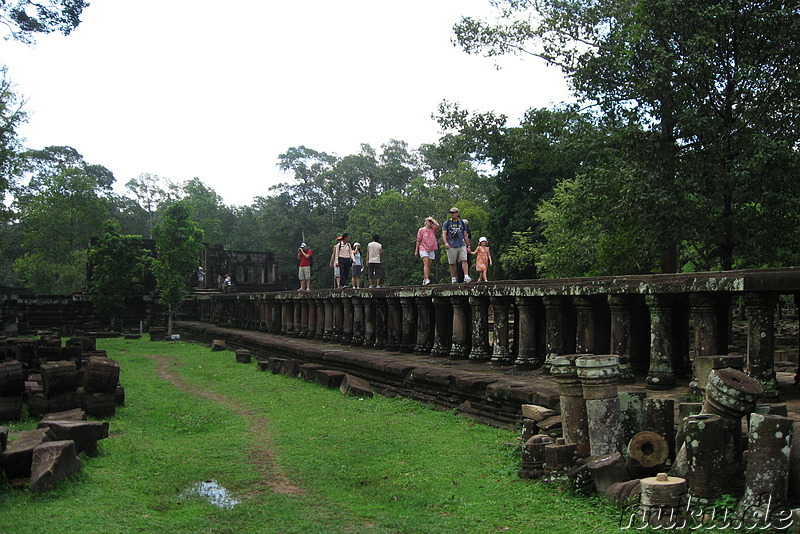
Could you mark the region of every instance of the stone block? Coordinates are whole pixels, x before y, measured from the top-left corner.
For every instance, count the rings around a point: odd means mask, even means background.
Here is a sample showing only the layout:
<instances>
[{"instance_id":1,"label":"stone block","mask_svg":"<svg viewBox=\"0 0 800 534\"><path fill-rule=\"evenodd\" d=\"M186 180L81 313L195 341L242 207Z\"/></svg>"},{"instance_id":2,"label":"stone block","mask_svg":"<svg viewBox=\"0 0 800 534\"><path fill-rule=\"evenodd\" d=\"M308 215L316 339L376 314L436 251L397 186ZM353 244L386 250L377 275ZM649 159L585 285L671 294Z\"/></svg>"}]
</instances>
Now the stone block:
<instances>
[{"instance_id":1,"label":"stone block","mask_svg":"<svg viewBox=\"0 0 800 534\"><path fill-rule=\"evenodd\" d=\"M79 421L86 420L86 413L80 408L76 409L58 412L48 413L43 416L42 421L68 421L66 420Z\"/></svg>"},{"instance_id":2,"label":"stone block","mask_svg":"<svg viewBox=\"0 0 800 534\"><path fill-rule=\"evenodd\" d=\"M358 377L346 373L339 388L342 394L361 397L373 397L373 392L372 387L368 381Z\"/></svg>"},{"instance_id":3,"label":"stone block","mask_svg":"<svg viewBox=\"0 0 800 534\"><path fill-rule=\"evenodd\" d=\"M52 441L36 446L33 451L31 473L29 484L29 490L35 493L49 491L55 488L57 484L66 478L80 471L81 463L77 456L75 442L67 440L65 441Z\"/></svg>"},{"instance_id":4,"label":"stone block","mask_svg":"<svg viewBox=\"0 0 800 534\"><path fill-rule=\"evenodd\" d=\"M523 416L524 418L531 419L537 423L555 415L556 415L556 411L546 407L532 404L523 404L521 407Z\"/></svg>"},{"instance_id":5,"label":"stone block","mask_svg":"<svg viewBox=\"0 0 800 534\"><path fill-rule=\"evenodd\" d=\"M296 360L292 359L286 359L283 363L280 369L280 374L293 377L298 377L300 363Z\"/></svg>"},{"instance_id":6,"label":"stone block","mask_svg":"<svg viewBox=\"0 0 800 534\"><path fill-rule=\"evenodd\" d=\"M67 340L66 347L80 347L81 351L91 351L96 350L96 339L91 337L74 337Z\"/></svg>"},{"instance_id":7,"label":"stone block","mask_svg":"<svg viewBox=\"0 0 800 534\"><path fill-rule=\"evenodd\" d=\"M16 360L12 360L0 363L0 396L13 396L21 394L24 390L25 386L25 378L22 363Z\"/></svg>"},{"instance_id":8,"label":"stone block","mask_svg":"<svg viewBox=\"0 0 800 534\"><path fill-rule=\"evenodd\" d=\"M226 343L224 340L214 339L216 340L212 340L211 348L212 352L214 352L223 351L227 349Z\"/></svg>"},{"instance_id":9,"label":"stone block","mask_svg":"<svg viewBox=\"0 0 800 534\"><path fill-rule=\"evenodd\" d=\"M538 422L537 427L544 433L548 433L548 432L557 428L561 428L563 424L562 418L559 414L555 416L552 416Z\"/></svg>"},{"instance_id":10,"label":"stone block","mask_svg":"<svg viewBox=\"0 0 800 534\"><path fill-rule=\"evenodd\" d=\"M16 421L21 419L22 415L23 400L21 395L17 395L13 396L6 396L0 397L0 422L9 421Z\"/></svg>"},{"instance_id":11,"label":"stone block","mask_svg":"<svg viewBox=\"0 0 800 534\"><path fill-rule=\"evenodd\" d=\"M84 391L90 393L114 393L119 382L120 372L120 365L116 360L94 356L90 357L85 367L83 382Z\"/></svg>"},{"instance_id":12,"label":"stone block","mask_svg":"<svg viewBox=\"0 0 800 534\"><path fill-rule=\"evenodd\" d=\"M164 341L167 339L166 332L166 328L160 327L151 327L149 330L150 337L150 341Z\"/></svg>"},{"instance_id":13,"label":"stone block","mask_svg":"<svg viewBox=\"0 0 800 534\"><path fill-rule=\"evenodd\" d=\"M31 395L28 399L28 411L31 416L41 416L47 413L71 410L81 407L81 395L77 392L72 392L49 397L40 393Z\"/></svg>"},{"instance_id":14,"label":"stone block","mask_svg":"<svg viewBox=\"0 0 800 534\"><path fill-rule=\"evenodd\" d=\"M4 426L0 426L0 454L6 449L9 431L8 427Z\"/></svg>"},{"instance_id":15,"label":"stone block","mask_svg":"<svg viewBox=\"0 0 800 534\"><path fill-rule=\"evenodd\" d=\"M323 386L327 388L334 389L340 387L346 373L340 371L321 369L316 372L316 381Z\"/></svg>"},{"instance_id":16,"label":"stone block","mask_svg":"<svg viewBox=\"0 0 800 534\"><path fill-rule=\"evenodd\" d=\"M54 362L61 361L63 358L62 348L59 346L56 347L52 346L39 346L37 349L37 356L40 360L44 360L48 362Z\"/></svg>"},{"instance_id":17,"label":"stone block","mask_svg":"<svg viewBox=\"0 0 800 534\"><path fill-rule=\"evenodd\" d=\"M115 395L103 393L83 393L81 406L89 416L99 418L114 417L116 408Z\"/></svg>"},{"instance_id":18,"label":"stone block","mask_svg":"<svg viewBox=\"0 0 800 534\"><path fill-rule=\"evenodd\" d=\"M97 456L97 442L108 437L109 423L102 421L58 420L43 420L38 424L38 428L49 428L52 440L56 441L63 440L70 440L74 442L77 453L85 453L89 456Z\"/></svg>"},{"instance_id":19,"label":"stone block","mask_svg":"<svg viewBox=\"0 0 800 534\"><path fill-rule=\"evenodd\" d=\"M268 371L269 369L269 361L267 360L258 360L257 363L257 370L263 372Z\"/></svg>"},{"instance_id":20,"label":"stone block","mask_svg":"<svg viewBox=\"0 0 800 534\"><path fill-rule=\"evenodd\" d=\"M246 349L237 349L233 352L235 352L235 358L236 362L248 364L252 362L252 357L250 351Z\"/></svg>"},{"instance_id":21,"label":"stone block","mask_svg":"<svg viewBox=\"0 0 800 534\"><path fill-rule=\"evenodd\" d=\"M280 374L283 365L287 360L283 358L272 357L268 359L268 370L274 374Z\"/></svg>"},{"instance_id":22,"label":"stone block","mask_svg":"<svg viewBox=\"0 0 800 534\"><path fill-rule=\"evenodd\" d=\"M40 365L43 380L44 394L50 397L57 395L73 392L78 388L78 377L77 368L75 362L59 361L55 361Z\"/></svg>"},{"instance_id":23,"label":"stone block","mask_svg":"<svg viewBox=\"0 0 800 534\"><path fill-rule=\"evenodd\" d=\"M8 445L5 450L0 456L0 464L9 479L26 478L30 476L34 448L40 444L51 440L49 429L44 428L25 432L18 435L15 440Z\"/></svg>"},{"instance_id":24,"label":"stone block","mask_svg":"<svg viewBox=\"0 0 800 534\"><path fill-rule=\"evenodd\" d=\"M324 368L324 366L319 364L311 363L305 363L299 366L299 377L305 381L310 382L316 381L316 376L318 371Z\"/></svg>"},{"instance_id":25,"label":"stone block","mask_svg":"<svg viewBox=\"0 0 800 534\"><path fill-rule=\"evenodd\" d=\"M125 388L120 385L116 386L114 394L114 398L116 406L125 406Z\"/></svg>"}]
</instances>

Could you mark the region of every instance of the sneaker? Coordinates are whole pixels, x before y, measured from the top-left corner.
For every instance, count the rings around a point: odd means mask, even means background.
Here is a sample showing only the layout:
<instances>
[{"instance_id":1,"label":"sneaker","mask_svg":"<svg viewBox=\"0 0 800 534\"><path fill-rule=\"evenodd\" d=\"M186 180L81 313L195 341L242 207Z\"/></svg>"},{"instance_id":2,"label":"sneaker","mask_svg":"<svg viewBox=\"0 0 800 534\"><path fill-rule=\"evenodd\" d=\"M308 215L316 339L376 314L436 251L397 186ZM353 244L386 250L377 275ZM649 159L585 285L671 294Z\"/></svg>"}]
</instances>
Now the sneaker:
<instances>
[{"instance_id":1,"label":"sneaker","mask_svg":"<svg viewBox=\"0 0 800 534\"><path fill-rule=\"evenodd\" d=\"M371 285L369 285L368 288L371 289L374 287Z\"/></svg>"},{"instance_id":2,"label":"sneaker","mask_svg":"<svg viewBox=\"0 0 800 534\"><path fill-rule=\"evenodd\" d=\"M469 283L473 281L469 275L465 275L464 278L464 283Z\"/></svg>"},{"instance_id":3,"label":"sneaker","mask_svg":"<svg viewBox=\"0 0 800 534\"><path fill-rule=\"evenodd\" d=\"M424 279L426 280L423 280L422 284L423 286L428 285L430 284L430 280L428 279Z\"/></svg>"},{"instance_id":4,"label":"sneaker","mask_svg":"<svg viewBox=\"0 0 800 534\"><path fill-rule=\"evenodd\" d=\"M381 286L380 285L376 285L376 288L381 288Z\"/></svg>"},{"instance_id":5,"label":"sneaker","mask_svg":"<svg viewBox=\"0 0 800 534\"><path fill-rule=\"evenodd\" d=\"M457 277L451 277L451 283L455 284L455 283L459 282L458 281Z\"/></svg>"}]
</instances>

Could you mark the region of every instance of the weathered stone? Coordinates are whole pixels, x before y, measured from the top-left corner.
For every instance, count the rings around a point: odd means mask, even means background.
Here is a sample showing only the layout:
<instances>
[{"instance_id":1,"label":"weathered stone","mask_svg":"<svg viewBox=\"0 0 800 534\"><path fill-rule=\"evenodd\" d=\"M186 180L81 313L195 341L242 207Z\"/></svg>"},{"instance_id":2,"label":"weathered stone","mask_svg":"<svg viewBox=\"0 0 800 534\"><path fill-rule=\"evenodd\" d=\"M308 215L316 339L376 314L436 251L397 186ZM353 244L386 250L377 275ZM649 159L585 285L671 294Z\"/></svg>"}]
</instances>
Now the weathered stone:
<instances>
[{"instance_id":1,"label":"weathered stone","mask_svg":"<svg viewBox=\"0 0 800 534\"><path fill-rule=\"evenodd\" d=\"M252 357L250 351L246 349L235 349L235 356L236 362L248 364L252 362Z\"/></svg>"},{"instance_id":2,"label":"weathered stone","mask_svg":"<svg viewBox=\"0 0 800 534\"><path fill-rule=\"evenodd\" d=\"M664 473L660 473L655 477L648 477L641 480L641 490L640 511L643 521L655 527L668 528L674 528L680 516L681 511L684 507L687 487L686 480L678 477L670 477Z\"/></svg>"},{"instance_id":3,"label":"weathered stone","mask_svg":"<svg viewBox=\"0 0 800 534\"><path fill-rule=\"evenodd\" d=\"M629 443L633 436L642 430L643 418L643 403L647 395L645 392L620 392L618 396L620 404L620 423L622 430L622 436L621 441L623 445Z\"/></svg>"},{"instance_id":4,"label":"weathered stone","mask_svg":"<svg viewBox=\"0 0 800 534\"><path fill-rule=\"evenodd\" d=\"M125 406L125 388L119 384L115 389L114 394L114 399L116 406Z\"/></svg>"},{"instance_id":5,"label":"weathered stone","mask_svg":"<svg viewBox=\"0 0 800 534\"><path fill-rule=\"evenodd\" d=\"M552 443L545 446L546 467L550 470L559 473L564 473L572 467L576 462L578 458L577 454L576 445L567 443L564 438L558 438L555 443Z\"/></svg>"},{"instance_id":6,"label":"weathered stone","mask_svg":"<svg viewBox=\"0 0 800 534\"><path fill-rule=\"evenodd\" d=\"M84 371L83 387L86 392L93 393L114 393L119 382L120 372L120 366L118 361L112 359L99 357L90 357Z\"/></svg>"},{"instance_id":7,"label":"weathered stone","mask_svg":"<svg viewBox=\"0 0 800 534\"><path fill-rule=\"evenodd\" d=\"M93 421L63 420L43 420L38 424L38 428L49 428L52 440L70 440L75 442L75 446L77 453L85 453L89 456L97 456L97 442L108 437L109 422Z\"/></svg>"},{"instance_id":8,"label":"weathered stone","mask_svg":"<svg viewBox=\"0 0 800 534\"><path fill-rule=\"evenodd\" d=\"M674 400L670 399L654 398L646 398L643 404L643 422L642 429L654 432L662 436L667 442L669 449L669 459L675 459L675 436L674 417L675 411L674 404Z\"/></svg>"},{"instance_id":9,"label":"weathered stone","mask_svg":"<svg viewBox=\"0 0 800 534\"><path fill-rule=\"evenodd\" d=\"M40 365L43 380L44 394L50 398L60 394L64 394L74 392L78 387L78 377L77 368L75 362L55 361Z\"/></svg>"},{"instance_id":10,"label":"weathered stone","mask_svg":"<svg viewBox=\"0 0 800 534\"><path fill-rule=\"evenodd\" d=\"M611 485L615 483L628 481L631 478L626 468L624 459L619 451L608 455L599 457L592 460L587 463L587 467L592 476L596 490L601 495L605 495Z\"/></svg>"},{"instance_id":11,"label":"weathered stone","mask_svg":"<svg viewBox=\"0 0 800 534\"><path fill-rule=\"evenodd\" d=\"M316 376L318 371L324 369L324 366L320 364L310 363L306 363L299 366L299 378L305 381L310 382L316 382Z\"/></svg>"},{"instance_id":12,"label":"weathered stone","mask_svg":"<svg viewBox=\"0 0 800 534\"><path fill-rule=\"evenodd\" d=\"M282 368L284 363L287 362L285 358L270 357L268 360L268 369L271 373L276 374L280 374Z\"/></svg>"},{"instance_id":13,"label":"weathered stone","mask_svg":"<svg viewBox=\"0 0 800 534\"><path fill-rule=\"evenodd\" d=\"M62 353L62 349L60 346L56 347L50 346L42 346L40 345L37 349L37 358L48 362L55 362L63 360Z\"/></svg>"},{"instance_id":14,"label":"weathered stone","mask_svg":"<svg viewBox=\"0 0 800 534\"><path fill-rule=\"evenodd\" d=\"M518 477L531 479L540 478L548 473L544 467L546 462L546 455L545 446L554 442L548 435L533 435L523 444L521 468L518 472Z\"/></svg>"},{"instance_id":15,"label":"weathered stone","mask_svg":"<svg viewBox=\"0 0 800 534\"><path fill-rule=\"evenodd\" d=\"M89 416L99 418L112 417L115 415L116 407L115 397L113 394L97 393L84 393L81 406Z\"/></svg>"},{"instance_id":16,"label":"weathered stone","mask_svg":"<svg viewBox=\"0 0 800 534\"><path fill-rule=\"evenodd\" d=\"M212 352L215 352L227 350L226 342L224 340L214 339L216 340L212 340L211 348Z\"/></svg>"},{"instance_id":17,"label":"weathered stone","mask_svg":"<svg viewBox=\"0 0 800 534\"><path fill-rule=\"evenodd\" d=\"M790 418L774 415L765 415L754 413L750 415L750 429L748 438L746 480L743 504L751 514L758 512L763 516L769 509L786 505L788 500L789 463L795 422Z\"/></svg>"},{"instance_id":18,"label":"weathered stone","mask_svg":"<svg viewBox=\"0 0 800 534\"><path fill-rule=\"evenodd\" d=\"M92 351L96 350L96 339L89 337L74 337L66 340L66 346L69 347L77 346L83 351Z\"/></svg>"},{"instance_id":19,"label":"weathered stone","mask_svg":"<svg viewBox=\"0 0 800 534\"><path fill-rule=\"evenodd\" d=\"M654 476L659 472L663 471L665 463L669 457L669 446L664 437L657 433L650 431L643 431L633 436L628 445L627 467L632 476L636 478L643 478Z\"/></svg>"},{"instance_id":20,"label":"weathered stone","mask_svg":"<svg viewBox=\"0 0 800 534\"><path fill-rule=\"evenodd\" d=\"M539 433L539 430L536 421L527 418L522 420L522 428L521 441L523 444L526 443L529 438Z\"/></svg>"},{"instance_id":21,"label":"weathered stone","mask_svg":"<svg viewBox=\"0 0 800 534\"><path fill-rule=\"evenodd\" d=\"M523 417L538 422L550 417L556 415L556 411L546 407L529 404L523 404L521 407Z\"/></svg>"},{"instance_id":22,"label":"weathered stone","mask_svg":"<svg viewBox=\"0 0 800 534\"><path fill-rule=\"evenodd\" d=\"M693 364L694 370L694 376L689 388L696 394L704 394L711 371L718 369L731 368L739 370L744 370L744 359L743 355L720 355L695 356Z\"/></svg>"},{"instance_id":23,"label":"weathered stone","mask_svg":"<svg viewBox=\"0 0 800 534\"><path fill-rule=\"evenodd\" d=\"M166 328L160 327L152 327L149 329L150 341L166 341Z\"/></svg>"},{"instance_id":24,"label":"weathered stone","mask_svg":"<svg viewBox=\"0 0 800 534\"><path fill-rule=\"evenodd\" d=\"M621 450L622 429L620 421L620 406L617 394L617 386L619 377L618 358L613 355L604 355L600 356L583 356L575 359L578 377L581 381L586 406L591 456L601 456L608 455Z\"/></svg>"},{"instance_id":25,"label":"weathered stone","mask_svg":"<svg viewBox=\"0 0 800 534\"><path fill-rule=\"evenodd\" d=\"M688 481L690 495L701 504L711 504L727 490L727 478L724 464L725 458L726 442L721 419L718 415L704 414L687 416L683 421L684 435L684 443L686 458L686 477Z\"/></svg>"},{"instance_id":26,"label":"weathered stone","mask_svg":"<svg viewBox=\"0 0 800 534\"><path fill-rule=\"evenodd\" d=\"M72 392L48 397L43 394L34 394L29 397L28 402L28 411L30 416L41 416L47 413L71 410L81 407L81 395L77 392Z\"/></svg>"},{"instance_id":27,"label":"weathered stone","mask_svg":"<svg viewBox=\"0 0 800 534\"><path fill-rule=\"evenodd\" d=\"M622 507L629 505L630 503L639 500L641 493L641 479L633 479L626 482L618 482L611 485L608 489L605 494L606 499L613 504Z\"/></svg>"},{"instance_id":28,"label":"weathered stone","mask_svg":"<svg viewBox=\"0 0 800 534\"><path fill-rule=\"evenodd\" d=\"M5 450L0 456L0 463L6 474L9 479L26 478L30 476L34 448L40 444L51 440L49 429L38 429L21 433L7 446Z\"/></svg>"},{"instance_id":29,"label":"weathered stone","mask_svg":"<svg viewBox=\"0 0 800 534\"><path fill-rule=\"evenodd\" d=\"M555 415L538 422L537 426L542 432L546 433L557 428L562 428L563 424L562 416L558 415Z\"/></svg>"},{"instance_id":30,"label":"weathered stone","mask_svg":"<svg viewBox=\"0 0 800 534\"><path fill-rule=\"evenodd\" d=\"M340 386L340 390L343 395L348 395L362 397L373 397L373 391L369 382L361 378L346 373Z\"/></svg>"},{"instance_id":31,"label":"weathered stone","mask_svg":"<svg viewBox=\"0 0 800 534\"><path fill-rule=\"evenodd\" d=\"M321 369L316 372L316 381L323 386L327 388L334 389L340 387L346 373L339 371L325 369Z\"/></svg>"},{"instance_id":32,"label":"weathered stone","mask_svg":"<svg viewBox=\"0 0 800 534\"><path fill-rule=\"evenodd\" d=\"M0 396L15 396L23 393L25 386L25 376L23 372L23 368L22 363L16 360L11 360L4 362L0 362Z\"/></svg>"},{"instance_id":33,"label":"weathered stone","mask_svg":"<svg viewBox=\"0 0 800 534\"><path fill-rule=\"evenodd\" d=\"M269 370L269 361L267 360L258 360L257 363L257 370L261 372L264 372Z\"/></svg>"},{"instance_id":34,"label":"weathered stone","mask_svg":"<svg viewBox=\"0 0 800 534\"><path fill-rule=\"evenodd\" d=\"M6 449L9 431L8 427L4 426L0 426L0 454Z\"/></svg>"},{"instance_id":35,"label":"weathered stone","mask_svg":"<svg viewBox=\"0 0 800 534\"><path fill-rule=\"evenodd\" d=\"M49 491L55 488L57 484L66 478L80 471L81 463L77 456L75 443L71 441L52 441L36 446L33 450L31 473L29 488L34 493Z\"/></svg>"},{"instance_id":36,"label":"weathered stone","mask_svg":"<svg viewBox=\"0 0 800 534\"><path fill-rule=\"evenodd\" d=\"M21 419L22 415L23 400L21 395L14 396L4 396L0 397L0 422L5 421L16 421Z\"/></svg>"},{"instance_id":37,"label":"weathered stone","mask_svg":"<svg viewBox=\"0 0 800 534\"><path fill-rule=\"evenodd\" d=\"M588 423L582 385L577 375L577 369L575 365L576 355L566 356L551 355L550 360L550 372L559 386L559 393L560 409L563 423L563 435L567 442L576 444L578 457L584 457L590 455L590 447Z\"/></svg>"},{"instance_id":38,"label":"weathered stone","mask_svg":"<svg viewBox=\"0 0 800 534\"><path fill-rule=\"evenodd\" d=\"M66 420L79 421L86 420L86 413L81 409L74 409L65 411L49 413L43 416L42 421L68 421Z\"/></svg>"}]
</instances>

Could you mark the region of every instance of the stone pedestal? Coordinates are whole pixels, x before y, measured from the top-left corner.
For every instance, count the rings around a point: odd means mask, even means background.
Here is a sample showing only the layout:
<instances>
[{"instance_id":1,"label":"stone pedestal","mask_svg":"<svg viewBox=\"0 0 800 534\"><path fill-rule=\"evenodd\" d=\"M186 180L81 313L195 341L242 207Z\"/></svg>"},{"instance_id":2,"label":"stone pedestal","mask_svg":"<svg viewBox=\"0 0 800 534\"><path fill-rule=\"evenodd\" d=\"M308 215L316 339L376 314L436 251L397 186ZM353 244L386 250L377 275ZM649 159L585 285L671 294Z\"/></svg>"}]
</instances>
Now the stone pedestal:
<instances>
[{"instance_id":1,"label":"stone pedestal","mask_svg":"<svg viewBox=\"0 0 800 534\"><path fill-rule=\"evenodd\" d=\"M741 355L696 355L693 364L693 379L689 386L693 393L698 394L704 393L707 385L710 372L715 369L733 368L739 370L744 370L744 357Z\"/></svg>"},{"instance_id":2,"label":"stone pedestal","mask_svg":"<svg viewBox=\"0 0 800 534\"><path fill-rule=\"evenodd\" d=\"M660 473L655 477L649 477L641 480L641 490L640 513L642 517L642 524L648 524L665 529L672 529L681 524L680 517L681 512L685 507L685 501L687 486L685 479L677 477L671 477L664 473Z\"/></svg>"},{"instance_id":3,"label":"stone pedestal","mask_svg":"<svg viewBox=\"0 0 800 534\"><path fill-rule=\"evenodd\" d=\"M401 334L400 351L409 353L414 351L417 334L417 317L414 298L400 298L401 310Z\"/></svg>"},{"instance_id":4,"label":"stone pedestal","mask_svg":"<svg viewBox=\"0 0 800 534\"><path fill-rule=\"evenodd\" d=\"M750 429L748 437L747 464L743 505L749 509L750 518L758 510L762 517L769 510L785 506L788 502L788 492L790 452L792 444L795 421L789 418L775 415L765 415L753 413L750 417Z\"/></svg>"},{"instance_id":5,"label":"stone pedestal","mask_svg":"<svg viewBox=\"0 0 800 534\"><path fill-rule=\"evenodd\" d=\"M718 415L704 414L688 416L683 422L684 442L686 456L687 476L689 484L689 491L693 499L703 505L712 504L726 491L727 481L725 465L725 457L726 443L721 419Z\"/></svg>"},{"instance_id":6,"label":"stone pedestal","mask_svg":"<svg viewBox=\"0 0 800 534\"><path fill-rule=\"evenodd\" d=\"M560 405L563 428L563 434L567 441L576 445L576 453L580 458L590 455L590 447L588 423L582 385L577 373L575 362L577 355L570 356L552 356L551 361L551 372L559 387Z\"/></svg>"},{"instance_id":7,"label":"stone pedestal","mask_svg":"<svg viewBox=\"0 0 800 534\"><path fill-rule=\"evenodd\" d=\"M491 356L491 351L489 341L489 322L488 318L489 302L488 297L478 296L469 296L469 302L471 313L471 349L469 353L469 359L474 360L488 360Z\"/></svg>"},{"instance_id":8,"label":"stone pedestal","mask_svg":"<svg viewBox=\"0 0 800 534\"><path fill-rule=\"evenodd\" d=\"M774 316L777 299L777 294L771 293L749 292L744 294L745 313L748 321L748 332L747 351L745 361L745 369L748 375L760 383L764 391L762 398L770 400L778 400L777 382L774 365Z\"/></svg>"},{"instance_id":9,"label":"stone pedestal","mask_svg":"<svg viewBox=\"0 0 800 534\"><path fill-rule=\"evenodd\" d=\"M532 436L523 443L521 469L517 472L521 478L536 479L544 476L549 472L545 469L546 457L546 446L553 443L552 439L546 435L539 434Z\"/></svg>"},{"instance_id":10,"label":"stone pedestal","mask_svg":"<svg viewBox=\"0 0 800 534\"><path fill-rule=\"evenodd\" d=\"M431 299L430 297L418 297L415 299L416 305L417 315L416 338L414 348L414 352L418 354L425 354L430 353L433 345L434 326Z\"/></svg>"},{"instance_id":11,"label":"stone pedestal","mask_svg":"<svg viewBox=\"0 0 800 534\"><path fill-rule=\"evenodd\" d=\"M449 356L454 359L466 359L470 351L470 330L469 326L470 320L470 312L467 297L457 296L451 297L452 313L452 342Z\"/></svg>"},{"instance_id":12,"label":"stone pedestal","mask_svg":"<svg viewBox=\"0 0 800 534\"><path fill-rule=\"evenodd\" d=\"M608 303L611 317L610 340L610 353L618 356L619 360L620 376L620 380L626 382L630 382L634 381L633 369L631 363L631 317L630 296L621 294L608 295Z\"/></svg>"},{"instance_id":13,"label":"stone pedestal","mask_svg":"<svg viewBox=\"0 0 800 534\"><path fill-rule=\"evenodd\" d=\"M449 297L433 297L435 328L433 338L433 345L431 349L431 355L443 357L449 356L452 340L452 326L453 313Z\"/></svg>"},{"instance_id":14,"label":"stone pedestal","mask_svg":"<svg viewBox=\"0 0 800 534\"><path fill-rule=\"evenodd\" d=\"M506 298L502 297L492 297L490 300L492 305L493 313L493 337L491 361L493 364L504 365L513 363L513 358L510 348L509 325L509 310L510 306Z\"/></svg>"},{"instance_id":15,"label":"stone pedestal","mask_svg":"<svg viewBox=\"0 0 800 534\"><path fill-rule=\"evenodd\" d=\"M358 297L351 297L352 309L352 332L351 345L356 347L364 345L364 310L362 298Z\"/></svg>"},{"instance_id":16,"label":"stone pedestal","mask_svg":"<svg viewBox=\"0 0 800 534\"><path fill-rule=\"evenodd\" d=\"M516 303L517 315L516 319L517 323L517 354L514 364L520 366L534 368L540 367L544 362L544 357L536 354L536 329L535 306L531 297L516 297Z\"/></svg>"},{"instance_id":17,"label":"stone pedestal","mask_svg":"<svg viewBox=\"0 0 800 534\"><path fill-rule=\"evenodd\" d=\"M613 355L603 355L601 356L583 356L576 359L577 375L581 382L586 406L591 456L598 456L608 455L621 450L622 429L620 422L620 406L617 391L619 377L618 358Z\"/></svg>"},{"instance_id":18,"label":"stone pedestal","mask_svg":"<svg viewBox=\"0 0 800 534\"><path fill-rule=\"evenodd\" d=\"M675 372L673 366L674 349L673 342L673 317L674 307L671 299L662 295L647 295L646 301L650 311L651 329L650 364L646 381L648 387L655 389L673 388L675 384Z\"/></svg>"}]
</instances>

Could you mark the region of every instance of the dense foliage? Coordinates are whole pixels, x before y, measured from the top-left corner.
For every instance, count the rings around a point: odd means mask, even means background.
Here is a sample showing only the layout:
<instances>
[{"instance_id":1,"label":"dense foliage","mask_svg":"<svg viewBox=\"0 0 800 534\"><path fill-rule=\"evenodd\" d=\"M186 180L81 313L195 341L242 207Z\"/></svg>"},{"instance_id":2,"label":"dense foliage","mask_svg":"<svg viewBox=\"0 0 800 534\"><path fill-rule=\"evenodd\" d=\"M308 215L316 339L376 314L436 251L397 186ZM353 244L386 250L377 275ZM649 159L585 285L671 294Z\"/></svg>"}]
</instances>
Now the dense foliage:
<instances>
[{"instance_id":1,"label":"dense foliage","mask_svg":"<svg viewBox=\"0 0 800 534\"><path fill-rule=\"evenodd\" d=\"M89 164L71 147L23 148L15 130L27 118L4 70L0 90L0 192L14 199L0 229L0 283L25 286L38 292L83 291L87 240L103 233L104 220L118 220L120 234L159 238L155 228L169 221L168 211L180 201L182 217L202 231L206 242L234 250L265 250L274 253L279 272L294 283L298 244L306 241L315 254L311 287L333 287L328 260L337 235L347 232L364 247L377 233L385 249L386 285L420 284L423 269L414 259L414 238L425 217L431 215L443 222L451 205L459 207L475 238L487 236L495 261L490 280L784 266L800 263L800 188L796 182L800 165L800 77L796 76L800 58L800 8L782 1L574 0L496 0L496 23L465 18L454 27L454 42L470 54L532 54L562 69L574 93L574 103L533 110L514 120L491 111L467 110L455 103L443 102L432 116L442 129L438 142L415 147L395 138L377 148L364 144L357 154L339 155L304 146L289 147L275 162L286 179L269 189L255 191L251 206L230 206L198 177L181 184L145 172L127 181L123 196L111 192L115 177L101 165ZM83 2L66 0L40 5L62 12L63 22L76 24ZM450 279L441 253L431 273L434 283ZM7 18L19 1L0 9ZM55 17L48 28L66 31Z\"/></svg>"}]
</instances>

